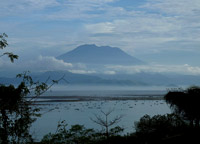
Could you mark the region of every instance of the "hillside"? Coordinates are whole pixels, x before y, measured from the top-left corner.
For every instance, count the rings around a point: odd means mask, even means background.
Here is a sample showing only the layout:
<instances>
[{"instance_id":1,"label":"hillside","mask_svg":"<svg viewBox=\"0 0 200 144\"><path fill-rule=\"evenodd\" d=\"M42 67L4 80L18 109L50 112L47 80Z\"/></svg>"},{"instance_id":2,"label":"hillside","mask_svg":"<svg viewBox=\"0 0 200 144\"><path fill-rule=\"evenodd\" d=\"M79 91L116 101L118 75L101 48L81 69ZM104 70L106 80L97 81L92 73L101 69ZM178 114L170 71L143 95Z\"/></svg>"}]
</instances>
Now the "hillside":
<instances>
[{"instance_id":1,"label":"hillside","mask_svg":"<svg viewBox=\"0 0 200 144\"><path fill-rule=\"evenodd\" d=\"M57 59L61 59L67 62L73 63L77 63L96 64L103 64L105 65L110 64L119 65L124 64L122 65L127 65L131 64L132 65L137 65L144 64L146 63L136 58L131 56L120 49L118 48L106 46L103 46L99 47L95 45L82 45L78 47L71 51L61 55L57 57Z\"/></svg>"}]
</instances>

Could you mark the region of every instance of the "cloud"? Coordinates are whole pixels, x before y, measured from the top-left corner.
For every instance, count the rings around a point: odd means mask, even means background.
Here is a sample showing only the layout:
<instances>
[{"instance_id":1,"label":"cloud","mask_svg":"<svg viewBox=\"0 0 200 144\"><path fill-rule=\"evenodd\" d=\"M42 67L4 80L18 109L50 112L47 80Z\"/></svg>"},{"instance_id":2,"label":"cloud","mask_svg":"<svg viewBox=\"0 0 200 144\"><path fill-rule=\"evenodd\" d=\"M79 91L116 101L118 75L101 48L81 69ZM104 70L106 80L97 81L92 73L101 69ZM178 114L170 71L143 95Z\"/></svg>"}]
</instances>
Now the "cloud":
<instances>
[{"instance_id":1,"label":"cloud","mask_svg":"<svg viewBox=\"0 0 200 144\"><path fill-rule=\"evenodd\" d=\"M18 71L26 71L28 70L32 72L52 71L57 70L68 70L74 67L73 66L71 63L67 63L62 60L59 60L54 57L48 56L39 56L38 58L34 60L25 61L15 61L15 63L11 63L7 60L0 59L0 65L1 69L5 71L5 67L7 70Z\"/></svg>"},{"instance_id":2,"label":"cloud","mask_svg":"<svg viewBox=\"0 0 200 144\"><path fill-rule=\"evenodd\" d=\"M15 12L35 10L45 9L51 7L69 8L72 9L76 8L82 11L92 10L92 9L97 7L102 6L105 4L113 2L117 0L17 0L17 2L14 0L1 0L1 11L6 10L10 12ZM4 13L6 13L5 11Z\"/></svg>"},{"instance_id":3,"label":"cloud","mask_svg":"<svg viewBox=\"0 0 200 144\"><path fill-rule=\"evenodd\" d=\"M200 67L198 66L192 66L188 64L178 65L163 65L159 64L141 65L123 66L125 65L107 65L103 67L95 69L94 68L92 69L87 66L88 65L80 64L73 64L62 61L64 60L59 60L54 57L48 56L39 56L37 59L29 61L23 62L19 61L15 61L15 63L11 63L8 59L0 59L0 68L2 72L11 71L18 73L29 70L29 71L34 72L56 71L68 71L77 74L104 74L108 75L123 74L132 74L144 72L147 73L175 74L196 75L200 75Z\"/></svg>"},{"instance_id":4,"label":"cloud","mask_svg":"<svg viewBox=\"0 0 200 144\"><path fill-rule=\"evenodd\" d=\"M183 64L185 65L147 65L131 66L124 66L120 65L112 66L106 66L106 68L115 71L117 73L124 73L131 74L143 72L152 73L172 73L181 74L196 75L200 75L200 67L195 66L191 66L187 64Z\"/></svg>"},{"instance_id":5,"label":"cloud","mask_svg":"<svg viewBox=\"0 0 200 144\"><path fill-rule=\"evenodd\" d=\"M89 33L99 33L97 34L102 33L112 33L114 28L113 24L109 22L105 22L107 23L103 23L91 24L86 25L86 29L89 31L91 32Z\"/></svg>"},{"instance_id":6,"label":"cloud","mask_svg":"<svg viewBox=\"0 0 200 144\"><path fill-rule=\"evenodd\" d=\"M179 50L188 50L188 48L193 49L195 52L199 46L200 36L200 4L198 0L193 0L189 1L185 0L180 0L176 1L172 0L149 0L144 4L137 7L140 9L133 9L119 8L122 11L115 11L114 8L116 7L111 7L112 11L107 10L105 17L110 17L110 19L106 21L97 23L90 24L86 24L85 28L90 35L90 41L95 41L95 43L99 44L103 42L109 45L116 46L120 46L126 51L138 52L146 51L152 53L161 51L167 49L173 51L174 49ZM193 45L198 45L194 47Z\"/></svg>"},{"instance_id":7,"label":"cloud","mask_svg":"<svg viewBox=\"0 0 200 144\"><path fill-rule=\"evenodd\" d=\"M148 0L148 3L147 3L140 7L145 8L156 10L158 10L163 13L175 15L184 15L188 16L189 15L193 15L200 12L200 5L199 0L168 0Z\"/></svg>"},{"instance_id":8,"label":"cloud","mask_svg":"<svg viewBox=\"0 0 200 144\"><path fill-rule=\"evenodd\" d=\"M45 9L45 8L58 6L60 4L55 0L17 0L17 3L16 0L2 0L1 3L1 7L0 11L3 17L3 15L23 15L33 11L38 10Z\"/></svg>"},{"instance_id":9,"label":"cloud","mask_svg":"<svg viewBox=\"0 0 200 144\"><path fill-rule=\"evenodd\" d=\"M73 67L74 66L70 63L67 63L62 60L59 60L54 57L47 56L43 57L44 56L39 56L39 58L35 61L31 61L32 65L35 65L35 68L40 70L41 71L47 71L52 70L50 71L57 70L68 70L68 69Z\"/></svg>"},{"instance_id":10,"label":"cloud","mask_svg":"<svg viewBox=\"0 0 200 144\"><path fill-rule=\"evenodd\" d=\"M89 70L69 70L69 72L77 74L93 74L97 72L93 70L91 70L93 71Z\"/></svg>"}]
</instances>

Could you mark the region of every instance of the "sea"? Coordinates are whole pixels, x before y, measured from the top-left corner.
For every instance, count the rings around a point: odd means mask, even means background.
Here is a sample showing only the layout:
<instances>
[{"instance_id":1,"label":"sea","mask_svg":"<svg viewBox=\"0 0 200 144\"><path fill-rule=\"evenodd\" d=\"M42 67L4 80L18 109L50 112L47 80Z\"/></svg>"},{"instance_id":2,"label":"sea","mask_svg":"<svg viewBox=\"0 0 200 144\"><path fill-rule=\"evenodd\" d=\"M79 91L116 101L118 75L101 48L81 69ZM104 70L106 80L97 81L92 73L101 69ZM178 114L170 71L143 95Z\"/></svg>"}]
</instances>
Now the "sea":
<instances>
[{"instance_id":1,"label":"sea","mask_svg":"<svg viewBox=\"0 0 200 144\"><path fill-rule=\"evenodd\" d=\"M170 108L163 98L164 96L170 88L168 87L161 87L157 86L149 87L138 87L116 86L55 86L47 92L40 97L37 98L34 106L40 108L41 117L37 118L37 119L32 125L31 129L31 133L33 137L36 141L40 141L45 134L52 133L56 132L58 123L64 120L66 124L69 125L65 128L69 128L73 125L78 124L83 125L87 128L92 128L98 131L103 130L103 127L93 122L97 116L102 117L100 118L105 119L105 115L102 113L106 113L112 111L108 116L108 120L113 120L118 116L122 116L119 122L109 128L117 126L124 128L124 132L122 134L130 133L135 131L135 124L139 121L141 117L147 114L148 115L152 116L160 114L161 115L167 114L171 112Z\"/></svg>"}]
</instances>

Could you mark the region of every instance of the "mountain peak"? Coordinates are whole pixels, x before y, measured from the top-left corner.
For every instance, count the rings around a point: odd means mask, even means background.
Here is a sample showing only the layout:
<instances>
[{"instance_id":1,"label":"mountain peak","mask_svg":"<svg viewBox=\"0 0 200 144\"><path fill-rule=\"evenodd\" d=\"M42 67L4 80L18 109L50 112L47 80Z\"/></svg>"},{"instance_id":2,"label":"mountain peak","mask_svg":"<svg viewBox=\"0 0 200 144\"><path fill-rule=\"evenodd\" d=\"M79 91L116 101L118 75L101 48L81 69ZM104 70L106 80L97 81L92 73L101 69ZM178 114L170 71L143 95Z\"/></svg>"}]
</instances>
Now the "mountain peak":
<instances>
[{"instance_id":1,"label":"mountain peak","mask_svg":"<svg viewBox=\"0 0 200 144\"><path fill-rule=\"evenodd\" d=\"M96 51L98 52L103 51L107 51L111 50L115 51L113 50L118 51L116 50L120 51L118 50L122 51L122 50L116 47L104 46L97 46L94 44L86 44L78 46L76 49L73 50L79 50L77 51L83 50L87 50L91 52L92 51Z\"/></svg>"},{"instance_id":2,"label":"mountain peak","mask_svg":"<svg viewBox=\"0 0 200 144\"><path fill-rule=\"evenodd\" d=\"M126 65L133 64L131 65L145 64L142 61L129 55L120 49L121 48L106 46L97 46L94 44L86 44L84 45L78 46L78 47L71 51L57 57L59 59L61 59L67 62L73 63L77 63L96 64L110 64L119 65L121 64Z\"/></svg>"},{"instance_id":3,"label":"mountain peak","mask_svg":"<svg viewBox=\"0 0 200 144\"><path fill-rule=\"evenodd\" d=\"M94 47L98 47L94 44L84 44L79 46L76 48L81 48Z\"/></svg>"}]
</instances>

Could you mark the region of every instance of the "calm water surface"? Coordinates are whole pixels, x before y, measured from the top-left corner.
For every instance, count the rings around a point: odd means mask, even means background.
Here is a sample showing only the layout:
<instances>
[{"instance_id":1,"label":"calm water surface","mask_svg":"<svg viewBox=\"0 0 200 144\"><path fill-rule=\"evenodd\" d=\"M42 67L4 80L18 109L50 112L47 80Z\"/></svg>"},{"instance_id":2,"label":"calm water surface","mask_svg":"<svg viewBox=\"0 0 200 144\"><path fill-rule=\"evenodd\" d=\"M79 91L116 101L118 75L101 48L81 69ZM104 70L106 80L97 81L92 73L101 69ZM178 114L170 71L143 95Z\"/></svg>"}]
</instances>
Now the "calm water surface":
<instances>
[{"instance_id":1,"label":"calm water surface","mask_svg":"<svg viewBox=\"0 0 200 144\"><path fill-rule=\"evenodd\" d=\"M54 133L56 131L57 125L59 121L65 120L68 125L68 128L70 128L70 125L79 124L83 125L87 128L93 128L99 130L103 129L100 126L91 121L91 118L95 118L94 114L103 116L101 112L102 111L106 112L110 110L114 111L109 115L108 119L112 120L115 116L122 115L124 116L119 123L113 126L119 125L124 128L124 133L130 132L134 132L134 122L138 121L141 117L147 114L152 116L158 114L164 114L171 113L170 109L164 100L115 100L111 101L100 100L96 101L89 101L67 102L51 102L39 103L44 105L37 106L40 107L42 116L32 125L31 131L35 139L39 140L46 134L50 132ZM143 96L164 95L167 91L153 90L103 90L105 91L99 90L71 90L69 91L56 91L47 93L46 96L57 96L55 95L62 96L109 96L113 97L124 96Z\"/></svg>"}]
</instances>

